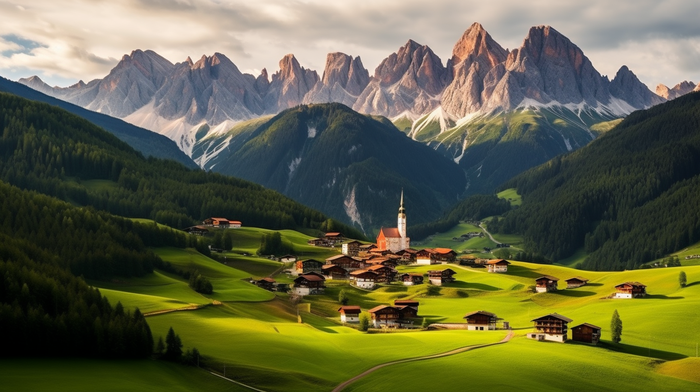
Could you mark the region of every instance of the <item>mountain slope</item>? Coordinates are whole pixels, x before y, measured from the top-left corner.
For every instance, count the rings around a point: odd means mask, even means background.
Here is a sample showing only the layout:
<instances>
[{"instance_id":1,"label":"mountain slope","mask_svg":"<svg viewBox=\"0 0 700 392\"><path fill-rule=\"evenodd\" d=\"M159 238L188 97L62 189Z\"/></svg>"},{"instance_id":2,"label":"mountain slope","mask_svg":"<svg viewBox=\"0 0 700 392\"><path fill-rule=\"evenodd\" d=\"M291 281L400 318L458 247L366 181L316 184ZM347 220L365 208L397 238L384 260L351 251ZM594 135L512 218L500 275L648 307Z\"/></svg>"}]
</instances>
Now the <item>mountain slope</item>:
<instances>
[{"instance_id":1,"label":"mountain slope","mask_svg":"<svg viewBox=\"0 0 700 392\"><path fill-rule=\"evenodd\" d=\"M571 154L556 158L509 181L503 188L514 187L523 198L522 206L506 215L504 220L492 227L503 232L518 232L524 235L529 248L556 260L567 257L582 246L589 255L582 267L592 269L631 269L700 240L700 93L693 93L645 111L635 112L610 131L589 145Z\"/></svg>"},{"instance_id":2,"label":"mountain slope","mask_svg":"<svg viewBox=\"0 0 700 392\"><path fill-rule=\"evenodd\" d=\"M252 132L245 143L227 146L228 159L218 161L216 168L221 172L257 182L335 217L342 217L367 231L380 225L394 225L401 187L405 190L407 208L412 210L410 215L414 222L425 221L436 217L444 206L456 201L465 188L464 174L456 165L425 146L411 140L387 122L378 121L355 112L341 104L318 104L286 110Z\"/></svg>"},{"instance_id":3,"label":"mountain slope","mask_svg":"<svg viewBox=\"0 0 700 392\"><path fill-rule=\"evenodd\" d=\"M113 134L136 150L141 152L145 156L152 156L158 158L175 160L190 168L197 167L190 158L185 155L171 140L163 136L145 129L134 126L122 120L85 109L79 106L49 96L16 82L0 77L0 91L10 93L28 99L45 103L59 107L85 119Z\"/></svg>"}]
</instances>

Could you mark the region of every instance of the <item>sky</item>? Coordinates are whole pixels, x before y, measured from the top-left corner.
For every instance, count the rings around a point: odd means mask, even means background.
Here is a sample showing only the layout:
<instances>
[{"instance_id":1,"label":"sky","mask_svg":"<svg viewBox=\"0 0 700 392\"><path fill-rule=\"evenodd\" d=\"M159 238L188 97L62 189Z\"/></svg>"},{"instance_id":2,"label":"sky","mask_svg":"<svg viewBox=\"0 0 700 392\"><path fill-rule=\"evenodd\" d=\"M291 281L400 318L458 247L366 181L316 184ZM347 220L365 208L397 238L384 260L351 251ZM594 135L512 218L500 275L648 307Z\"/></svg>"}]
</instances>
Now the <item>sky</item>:
<instances>
[{"instance_id":1,"label":"sky","mask_svg":"<svg viewBox=\"0 0 700 392\"><path fill-rule=\"evenodd\" d=\"M230 58L242 71L256 75L264 68L271 74L278 70L278 62L285 54L293 53L302 66L323 72L327 52L340 52L359 57L372 76L381 61L411 39L432 49L445 63L451 56L453 46L472 23L479 22L500 45L511 49L519 47L532 26L549 24L581 48L597 70L611 79L622 65L626 65L653 91L659 82L671 86L685 80L700 83L700 1L694 0L429 0L114 0L0 0L0 76L14 80L36 74L51 85L67 86L81 80L87 81L107 75L123 56L136 49L152 49L174 63L219 52Z\"/></svg>"}]
</instances>

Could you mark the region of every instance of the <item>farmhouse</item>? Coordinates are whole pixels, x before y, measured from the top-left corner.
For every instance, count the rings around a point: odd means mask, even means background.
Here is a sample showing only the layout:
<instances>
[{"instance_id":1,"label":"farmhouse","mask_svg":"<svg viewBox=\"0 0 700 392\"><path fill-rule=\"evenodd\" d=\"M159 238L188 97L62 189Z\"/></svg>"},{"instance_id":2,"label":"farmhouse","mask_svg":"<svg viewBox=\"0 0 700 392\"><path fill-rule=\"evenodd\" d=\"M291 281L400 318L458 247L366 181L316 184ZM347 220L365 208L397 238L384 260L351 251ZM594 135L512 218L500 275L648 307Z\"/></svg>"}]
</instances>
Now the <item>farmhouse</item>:
<instances>
[{"instance_id":1,"label":"farmhouse","mask_svg":"<svg viewBox=\"0 0 700 392\"><path fill-rule=\"evenodd\" d=\"M396 253L397 256L400 256L401 263L405 264L409 264L415 262L416 260L416 256L417 250L416 250L409 248L408 249L404 249L397 252Z\"/></svg>"},{"instance_id":2,"label":"farmhouse","mask_svg":"<svg viewBox=\"0 0 700 392\"><path fill-rule=\"evenodd\" d=\"M410 238L407 237L406 230L406 215L403 200L403 190L401 191L400 207L398 212L397 227L393 228L381 228L376 240L377 248L381 250L391 250L393 253L410 247Z\"/></svg>"},{"instance_id":3,"label":"farmhouse","mask_svg":"<svg viewBox=\"0 0 700 392\"><path fill-rule=\"evenodd\" d=\"M398 306L380 305L368 311L372 320L372 325L374 328L378 328L382 326L397 327L413 324L413 320L410 319L417 317L417 308L404 305Z\"/></svg>"},{"instance_id":4,"label":"farmhouse","mask_svg":"<svg viewBox=\"0 0 700 392\"><path fill-rule=\"evenodd\" d=\"M416 264L421 265L425 265L440 264L437 260L433 255L433 249L422 249L417 251L415 255L416 260Z\"/></svg>"},{"instance_id":5,"label":"farmhouse","mask_svg":"<svg viewBox=\"0 0 700 392\"><path fill-rule=\"evenodd\" d=\"M229 226L229 220L225 218L216 217L212 217L204 220L203 223L204 225L222 228L228 228Z\"/></svg>"},{"instance_id":6,"label":"farmhouse","mask_svg":"<svg viewBox=\"0 0 700 392\"><path fill-rule=\"evenodd\" d=\"M206 226L202 225L196 225L198 226L194 226L183 229L183 231L184 231L190 234L202 236L208 233L208 230Z\"/></svg>"},{"instance_id":7,"label":"farmhouse","mask_svg":"<svg viewBox=\"0 0 700 392\"><path fill-rule=\"evenodd\" d=\"M351 306L345 305L347 306L341 306L338 310L340 313L340 318L342 323L359 323L359 315L361 312L360 306Z\"/></svg>"},{"instance_id":8,"label":"farmhouse","mask_svg":"<svg viewBox=\"0 0 700 392\"><path fill-rule=\"evenodd\" d=\"M252 281L254 284L259 287L269 291L275 291L276 282L273 278L267 277L261 279Z\"/></svg>"},{"instance_id":9,"label":"farmhouse","mask_svg":"<svg viewBox=\"0 0 700 392\"><path fill-rule=\"evenodd\" d=\"M580 325L579 325L572 328L572 340L575 341L592 344L595 345L599 342L601 334L601 328L591 324L585 323Z\"/></svg>"},{"instance_id":10,"label":"farmhouse","mask_svg":"<svg viewBox=\"0 0 700 392\"><path fill-rule=\"evenodd\" d=\"M382 265L394 268L398 265L398 263L397 259L388 257L376 257L378 258L373 258L367 261L366 264L368 264L372 266L377 265Z\"/></svg>"},{"instance_id":11,"label":"farmhouse","mask_svg":"<svg viewBox=\"0 0 700 392\"><path fill-rule=\"evenodd\" d=\"M536 283L536 292L539 293L544 292L557 291L558 278L549 275L545 275L535 279Z\"/></svg>"},{"instance_id":12,"label":"farmhouse","mask_svg":"<svg viewBox=\"0 0 700 392\"><path fill-rule=\"evenodd\" d=\"M393 281L397 273L395 269L389 266L379 264L377 265L373 265L367 268L367 270L377 273L377 283L389 283Z\"/></svg>"},{"instance_id":13,"label":"farmhouse","mask_svg":"<svg viewBox=\"0 0 700 392\"><path fill-rule=\"evenodd\" d=\"M434 285L438 285L439 286L446 283L451 283L455 281L454 274L455 276L456 272L449 268L444 270L432 270L428 271L429 279L430 283Z\"/></svg>"},{"instance_id":14,"label":"farmhouse","mask_svg":"<svg viewBox=\"0 0 700 392\"><path fill-rule=\"evenodd\" d=\"M413 274L405 273L399 276L399 280L403 282L403 284L407 286L414 285L422 284L424 279L422 274Z\"/></svg>"},{"instance_id":15,"label":"farmhouse","mask_svg":"<svg viewBox=\"0 0 700 392\"><path fill-rule=\"evenodd\" d=\"M621 298L625 299L632 298L638 298L646 296L646 287L644 284L637 282L627 282L620 284L616 285L615 288L617 292L614 294L614 298Z\"/></svg>"},{"instance_id":16,"label":"farmhouse","mask_svg":"<svg viewBox=\"0 0 700 392\"><path fill-rule=\"evenodd\" d=\"M507 272L508 267L511 263L506 260L502 259L492 259L494 260L489 260L487 263L488 272L495 273L503 273Z\"/></svg>"},{"instance_id":17,"label":"farmhouse","mask_svg":"<svg viewBox=\"0 0 700 392\"><path fill-rule=\"evenodd\" d=\"M312 272L321 272L324 264L320 261L312 259L303 260L297 261L295 265L297 273L302 274Z\"/></svg>"},{"instance_id":18,"label":"farmhouse","mask_svg":"<svg viewBox=\"0 0 700 392\"><path fill-rule=\"evenodd\" d=\"M343 243L341 247L341 251L343 255L352 256L357 256L359 253L361 244L358 240L354 240L349 242Z\"/></svg>"},{"instance_id":19,"label":"farmhouse","mask_svg":"<svg viewBox=\"0 0 700 392\"><path fill-rule=\"evenodd\" d=\"M330 264L337 265L349 271L351 271L362 268L364 263L362 261L346 255L335 255L337 256L330 257L326 259L326 264Z\"/></svg>"},{"instance_id":20,"label":"farmhouse","mask_svg":"<svg viewBox=\"0 0 700 392\"><path fill-rule=\"evenodd\" d=\"M241 228L242 226L242 222L240 221L229 221L230 228Z\"/></svg>"},{"instance_id":21,"label":"farmhouse","mask_svg":"<svg viewBox=\"0 0 700 392\"><path fill-rule=\"evenodd\" d=\"M313 272L311 273L303 274L298 276L294 281L293 290L295 294L300 295L305 295L322 294L325 289L325 278L321 275L317 273Z\"/></svg>"},{"instance_id":22,"label":"farmhouse","mask_svg":"<svg viewBox=\"0 0 700 392\"><path fill-rule=\"evenodd\" d=\"M360 252L369 252L373 249L377 248L378 247L374 244L367 244L363 245L360 245Z\"/></svg>"},{"instance_id":23,"label":"farmhouse","mask_svg":"<svg viewBox=\"0 0 700 392\"><path fill-rule=\"evenodd\" d=\"M341 243L346 240L345 239L341 232L328 232L327 234L326 232L324 238L327 244L326 246L333 247L337 244Z\"/></svg>"},{"instance_id":24,"label":"farmhouse","mask_svg":"<svg viewBox=\"0 0 700 392\"><path fill-rule=\"evenodd\" d=\"M567 287L567 289L576 288L586 285L588 281L588 279L580 277L581 276L577 276L572 278L566 279Z\"/></svg>"},{"instance_id":25,"label":"farmhouse","mask_svg":"<svg viewBox=\"0 0 700 392\"><path fill-rule=\"evenodd\" d=\"M374 271L362 270L357 270L350 272L350 277L351 283L360 288L367 289L373 289L377 282L378 278L378 274Z\"/></svg>"},{"instance_id":26,"label":"farmhouse","mask_svg":"<svg viewBox=\"0 0 700 392\"><path fill-rule=\"evenodd\" d=\"M447 248L433 248L433 257L436 261L441 262L455 262L457 254L454 250Z\"/></svg>"},{"instance_id":27,"label":"farmhouse","mask_svg":"<svg viewBox=\"0 0 700 392\"><path fill-rule=\"evenodd\" d=\"M348 279L348 271L344 268L338 265L331 264L327 264L322 266L322 274L328 279L336 280L341 279Z\"/></svg>"},{"instance_id":28,"label":"farmhouse","mask_svg":"<svg viewBox=\"0 0 700 392\"><path fill-rule=\"evenodd\" d=\"M401 307L409 307L413 309L414 311L414 315L409 317L417 317L419 302L415 300L394 300L394 306ZM407 309L403 309L404 311L404 315L408 317L408 315L412 313Z\"/></svg>"},{"instance_id":29,"label":"farmhouse","mask_svg":"<svg viewBox=\"0 0 700 392\"><path fill-rule=\"evenodd\" d=\"M492 313L484 311L475 311L465 315L463 318L466 319L468 326L467 330L495 330L496 328L497 316Z\"/></svg>"},{"instance_id":30,"label":"farmhouse","mask_svg":"<svg viewBox=\"0 0 700 392\"><path fill-rule=\"evenodd\" d=\"M296 256L292 255L283 255L285 256L281 256L278 260L283 263L291 262L295 262L299 259Z\"/></svg>"},{"instance_id":31,"label":"farmhouse","mask_svg":"<svg viewBox=\"0 0 700 392\"><path fill-rule=\"evenodd\" d=\"M536 333L527 334L529 338L543 341L543 340L560 342L564 342L567 340L568 332L568 323L572 321L572 320L556 313L553 313L533 320Z\"/></svg>"}]
</instances>

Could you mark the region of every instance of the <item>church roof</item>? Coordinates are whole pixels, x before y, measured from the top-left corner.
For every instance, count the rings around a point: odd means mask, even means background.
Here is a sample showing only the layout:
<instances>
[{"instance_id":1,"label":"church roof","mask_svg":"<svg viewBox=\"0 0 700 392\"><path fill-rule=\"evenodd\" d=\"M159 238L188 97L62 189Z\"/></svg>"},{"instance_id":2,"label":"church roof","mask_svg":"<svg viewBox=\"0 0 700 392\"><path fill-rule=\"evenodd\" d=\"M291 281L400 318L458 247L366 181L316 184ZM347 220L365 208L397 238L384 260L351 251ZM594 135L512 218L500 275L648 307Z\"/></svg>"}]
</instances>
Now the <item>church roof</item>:
<instances>
[{"instance_id":1,"label":"church roof","mask_svg":"<svg viewBox=\"0 0 700 392\"><path fill-rule=\"evenodd\" d=\"M379 233L383 233L385 238L400 238L402 237L398 229L399 228L381 228Z\"/></svg>"}]
</instances>

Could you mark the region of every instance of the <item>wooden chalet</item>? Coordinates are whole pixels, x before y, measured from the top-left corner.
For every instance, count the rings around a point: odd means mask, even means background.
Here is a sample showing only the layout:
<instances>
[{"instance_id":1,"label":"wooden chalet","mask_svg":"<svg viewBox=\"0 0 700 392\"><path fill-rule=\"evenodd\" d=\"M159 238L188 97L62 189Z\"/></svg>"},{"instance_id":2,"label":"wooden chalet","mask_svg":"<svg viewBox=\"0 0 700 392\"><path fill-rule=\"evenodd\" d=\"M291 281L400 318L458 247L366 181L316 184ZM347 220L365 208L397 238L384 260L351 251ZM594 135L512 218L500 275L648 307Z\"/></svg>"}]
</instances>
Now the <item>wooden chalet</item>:
<instances>
[{"instance_id":1,"label":"wooden chalet","mask_svg":"<svg viewBox=\"0 0 700 392\"><path fill-rule=\"evenodd\" d=\"M327 264L322 266L322 274L328 279L337 280L348 279L348 271L344 268L338 265L331 264Z\"/></svg>"},{"instance_id":2,"label":"wooden chalet","mask_svg":"<svg viewBox=\"0 0 700 392\"><path fill-rule=\"evenodd\" d=\"M512 264L511 263L504 259L495 259L487 261L487 266L488 272L493 273L506 273L508 269L508 265Z\"/></svg>"},{"instance_id":3,"label":"wooden chalet","mask_svg":"<svg viewBox=\"0 0 700 392\"><path fill-rule=\"evenodd\" d=\"M367 244L363 245L360 245L360 252L369 252L373 249L377 248L377 245L375 244Z\"/></svg>"},{"instance_id":4,"label":"wooden chalet","mask_svg":"<svg viewBox=\"0 0 700 392\"><path fill-rule=\"evenodd\" d=\"M309 259L305 260L300 260L295 263L296 271L298 274L302 274L306 273L315 272L321 273L322 271L323 262L313 259Z\"/></svg>"},{"instance_id":5,"label":"wooden chalet","mask_svg":"<svg viewBox=\"0 0 700 392\"><path fill-rule=\"evenodd\" d=\"M261 279L252 281L254 284L259 287L269 291L275 291L276 282L273 278L267 277Z\"/></svg>"},{"instance_id":6,"label":"wooden chalet","mask_svg":"<svg viewBox=\"0 0 700 392\"><path fill-rule=\"evenodd\" d=\"M468 330L496 330L496 323L498 319L496 315L492 313L484 311L475 311L465 315L463 318L466 320Z\"/></svg>"},{"instance_id":7,"label":"wooden chalet","mask_svg":"<svg viewBox=\"0 0 700 392\"><path fill-rule=\"evenodd\" d=\"M378 277L377 278L377 283L389 283L393 281L397 273L395 269L389 266L379 264L377 265L373 265L365 269L377 273Z\"/></svg>"},{"instance_id":8,"label":"wooden chalet","mask_svg":"<svg viewBox=\"0 0 700 392\"><path fill-rule=\"evenodd\" d=\"M354 270L363 268L364 264L362 261L346 255L337 255L326 259L326 264L330 264L337 265L343 268L348 271L352 271Z\"/></svg>"},{"instance_id":9,"label":"wooden chalet","mask_svg":"<svg viewBox=\"0 0 700 392\"><path fill-rule=\"evenodd\" d=\"M400 256L400 263L403 264L408 264L416 262L416 256L417 250L409 248L396 252L396 255Z\"/></svg>"},{"instance_id":10,"label":"wooden chalet","mask_svg":"<svg viewBox=\"0 0 700 392\"><path fill-rule=\"evenodd\" d=\"M228 222L230 223L229 224L230 228L240 228L242 227L242 223L241 221L237 221L233 220Z\"/></svg>"},{"instance_id":11,"label":"wooden chalet","mask_svg":"<svg viewBox=\"0 0 700 392\"><path fill-rule=\"evenodd\" d=\"M433 248L433 257L439 262L455 262L456 260L457 254L454 250L447 248Z\"/></svg>"},{"instance_id":12,"label":"wooden chalet","mask_svg":"<svg viewBox=\"0 0 700 392\"><path fill-rule=\"evenodd\" d=\"M312 238L307 241L307 244L310 245L320 247L326 246L326 241L322 238Z\"/></svg>"},{"instance_id":13,"label":"wooden chalet","mask_svg":"<svg viewBox=\"0 0 700 392\"><path fill-rule=\"evenodd\" d=\"M359 323L359 316L361 312L360 306L348 305L342 306L337 310L340 312L340 318L342 323Z\"/></svg>"},{"instance_id":14,"label":"wooden chalet","mask_svg":"<svg viewBox=\"0 0 700 392\"><path fill-rule=\"evenodd\" d=\"M321 274L314 272L308 273L299 275L294 281L293 290L295 294L300 295L305 295L322 294L325 289L325 278Z\"/></svg>"},{"instance_id":15,"label":"wooden chalet","mask_svg":"<svg viewBox=\"0 0 700 392\"><path fill-rule=\"evenodd\" d=\"M341 249L342 254L348 256L356 256L358 255L360 250L361 242L357 241L358 240L352 240L354 241L347 242L342 244Z\"/></svg>"},{"instance_id":16,"label":"wooden chalet","mask_svg":"<svg viewBox=\"0 0 700 392\"><path fill-rule=\"evenodd\" d=\"M398 260L394 258L386 257L377 257L371 259L365 262L370 266L378 265L382 265L387 266L389 267L394 268L398 265Z\"/></svg>"},{"instance_id":17,"label":"wooden chalet","mask_svg":"<svg viewBox=\"0 0 700 392\"><path fill-rule=\"evenodd\" d=\"M536 285L536 293L546 292L557 291L558 287L558 278L549 275L545 275L535 279Z\"/></svg>"},{"instance_id":18,"label":"wooden chalet","mask_svg":"<svg viewBox=\"0 0 700 392\"><path fill-rule=\"evenodd\" d=\"M342 233L338 232L329 232L325 234L323 238L324 238L327 244L327 246L332 247L345 241L346 240Z\"/></svg>"},{"instance_id":19,"label":"wooden chalet","mask_svg":"<svg viewBox=\"0 0 700 392\"><path fill-rule=\"evenodd\" d=\"M415 311L415 315L409 317L417 317L418 310L419 306L419 301L413 300L394 300L394 306L401 307L410 307L414 309ZM404 314L407 315L411 314L410 311L406 310Z\"/></svg>"},{"instance_id":20,"label":"wooden chalet","mask_svg":"<svg viewBox=\"0 0 700 392\"><path fill-rule=\"evenodd\" d=\"M644 284L637 282L624 282L626 283L619 284L615 286L616 292L614 295L614 298L622 298L626 299L631 298L640 298L646 296L646 287Z\"/></svg>"},{"instance_id":21,"label":"wooden chalet","mask_svg":"<svg viewBox=\"0 0 700 392\"><path fill-rule=\"evenodd\" d=\"M201 225L196 225L198 226L194 226L183 229L183 231L184 231L190 234L202 236L208 234L208 230L207 226Z\"/></svg>"},{"instance_id":22,"label":"wooden chalet","mask_svg":"<svg viewBox=\"0 0 700 392\"><path fill-rule=\"evenodd\" d=\"M433 255L433 249L422 249L417 251L415 255L416 260L416 264L423 265L430 265L439 263Z\"/></svg>"},{"instance_id":23,"label":"wooden chalet","mask_svg":"<svg viewBox=\"0 0 700 392\"><path fill-rule=\"evenodd\" d=\"M287 254L289 255L285 255L278 258L278 262L279 261L283 263L291 262L295 262L299 260L298 259L296 256Z\"/></svg>"},{"instance_id":24,"label":"wooden chalet","mask_svg":"<svg viewBox=\"0 0 700 392\"><path fill-rule=\"evenodd\" d=\"M413 318L417 317L417 308L405 305L398 306L380 305L368 311L371 317L373 327L378 328L383 326L394 327L405 327L413 324Z\"/></svg>"},{"instance_id":25,"label":"wooden chalet","mask_svg":"<svg viewBox=\"0 0 700 392\"><path fill-rule=\"evenodd\" d=\"M585 278L578 276L577 276L565 280L567 284L567 289L577 288L583 286L587 284L589 280Z\"/></svg>"},{"instance_id":26,"label":"wooden chalet","mask_svg":"<svg viewBox=\"0 0 700 392\"><path fill-rule=\"evenodd\" d=\"M405 273L399 276L399 280L403 282L403 284L407 286L414 285L422 284L424 279L423 275L419 274L415 274Z\"/></svg>"},{"instance_id":27,"label":"wooden chalet","mask_svg":"<svg viewBox=\"0 0 700 392\"><path fill-rule=\"evenodd\" d=\"M376 257L383 257L388 255L392 255L394 254L391 250L387 249L374 248L370 250L369 249L368 254L369 254Z\"/></svg>"},{"instance_id":28,"label":"wooden chalet","mask_svg":"<svg viewBox=\"0 0 700 392\"><path fill-rule=\"evenodd\" d=\"M601 336L601 328L591 324L585 323L571 328L572 332L572 340L574 341L592 344L596 346L599 341Z\"/></svg>"},{"instance_id":29,"label":"wooden chalet","mask_svg":"<svg viewBox=\"0 0 700 392\"><path fill-rule=\"evenodd\" d=\"M216 217L209 217L211 218L206 218L203 222L204 226L209 226L223 228L228 228L230 223L228 219L224 218Z\"/></svg>"},{"instance_id":30,"label":"wooden chalet","mask_svg":"<svg viewBox=\"0 0 700 392\"><path fill-rule=\"evenodd\" d=\"M352 284L360 288L367 289L373 289L376 285L378 279L378 275L375 271L361 270L357 270L350 272L350 279Z\"/></svg>"},{"instance_id":31,"label":"wooden chalet","mask_svg":"<svg viewBox=\"0 0 700 392\"><path fill-rule=\"evenodd\" d=\"M556 313L553 313L533 320L536 332L528 334L529 338L542 341L550 341L563 342L567 341L568 331L568 323L572 322L572 320Z\"/></svg>"},{"instance_id":32,"label":"wooden chalet","mask_svg":"<svg viewBox=\"0 0 700 392\"><path fill-rule=\"evenodd\" d=\"M440 286L446 283L451 283L455 281L454 274L455 276L456 272L449 268L443 270L432 270L428 271L429 279L431 284Z\"/></svg>"}]
</instances>

